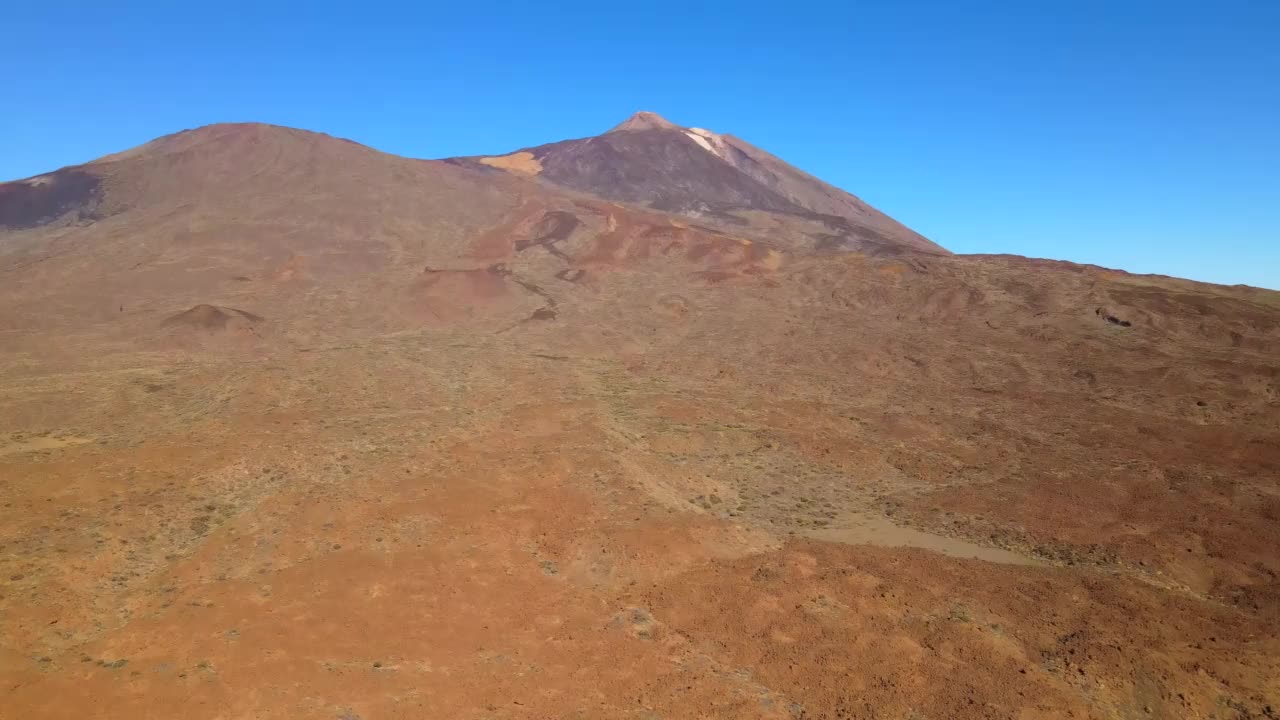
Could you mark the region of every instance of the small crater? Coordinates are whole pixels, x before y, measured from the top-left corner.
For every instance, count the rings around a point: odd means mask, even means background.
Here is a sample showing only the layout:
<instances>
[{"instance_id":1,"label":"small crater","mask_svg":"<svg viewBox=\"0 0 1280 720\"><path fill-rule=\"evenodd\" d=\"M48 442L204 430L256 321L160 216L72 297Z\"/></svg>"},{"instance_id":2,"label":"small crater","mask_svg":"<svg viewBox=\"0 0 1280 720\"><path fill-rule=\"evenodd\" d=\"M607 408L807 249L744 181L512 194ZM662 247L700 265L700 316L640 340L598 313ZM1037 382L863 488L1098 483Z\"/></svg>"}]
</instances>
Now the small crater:
<instances>
[{"instance_id":1,"label":"small crater","mask_svg":"<svg viewBox=\"0 0 1280 720\"><path fill-rule=\"evenodd\" d=\"M209 331L222 330L227 328L230 323L235 322L244 323L251 326L261 322L264 318L255 314L234 308L216 306L207 304L200 304L166 319L162 325L169 327L173 326L194 328Z\"/></svg>"}]
</instances>

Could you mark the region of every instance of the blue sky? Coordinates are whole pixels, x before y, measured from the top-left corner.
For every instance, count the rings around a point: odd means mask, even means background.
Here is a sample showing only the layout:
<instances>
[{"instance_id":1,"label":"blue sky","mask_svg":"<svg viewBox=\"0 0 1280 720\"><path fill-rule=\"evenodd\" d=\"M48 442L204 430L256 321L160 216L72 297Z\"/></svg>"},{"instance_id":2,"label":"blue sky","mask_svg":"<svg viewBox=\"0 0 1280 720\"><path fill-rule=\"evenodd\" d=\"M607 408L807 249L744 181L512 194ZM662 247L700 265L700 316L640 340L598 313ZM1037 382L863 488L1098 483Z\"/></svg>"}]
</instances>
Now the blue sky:
<instances>
[{"instance_id":1,"label":"blue sky","mask_svg":"<svg viewBox=\"0 0 1280 720\"><path fill-rule=\"evenodd\" d=\"M17 3L0 16L0 179L16 179L114 152L176 130L221 121L255 120L318 130L412 157L490 153L603 131L638 109L654 110L676 122L736 134L853 193L957 252L1006 252L1280 289L1280 2L1227 0L984 2L947 1L767 3L761 2L423 3L87 3Z\"/></svg>"}]
</instances>

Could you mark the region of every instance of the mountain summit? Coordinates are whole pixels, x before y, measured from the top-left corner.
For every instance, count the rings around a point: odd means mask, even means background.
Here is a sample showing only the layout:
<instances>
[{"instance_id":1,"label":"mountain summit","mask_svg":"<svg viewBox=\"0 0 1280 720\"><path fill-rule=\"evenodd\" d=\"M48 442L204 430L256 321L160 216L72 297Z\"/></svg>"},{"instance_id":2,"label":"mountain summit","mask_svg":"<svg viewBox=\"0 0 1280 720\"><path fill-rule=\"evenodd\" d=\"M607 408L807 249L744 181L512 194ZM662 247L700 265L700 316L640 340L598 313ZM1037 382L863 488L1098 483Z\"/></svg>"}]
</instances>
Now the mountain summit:
<instances>
[{"instance_id":1,"label":"mountain summit","mask_svg":"<svg viewBox=\"0 0 1280 720\"><path fill-rule=\"evenodd\" d=\"M744 234L776 235L779 221L791 236L805 238L815 250L857 250L878 252L912 250L946 254L944 249L847 192L833 186L740 139L701 128L679 126L652 112L640 111L602 135L547 144L496 157L454 158L451 162L537 176L553 184L602 197L692 217Z\"/></svg>"},{"instance_id":2,"label":"mountain summit","mask_svg":"<svg viewBox=\"0 0 1280 720\"><path fill-rule=\"evenodd\" d=\"M647 111L638 111L626 120L613 128L609 132L664 129L680 129L675 124L655 113Z\"/></svg>"}]
</instances>

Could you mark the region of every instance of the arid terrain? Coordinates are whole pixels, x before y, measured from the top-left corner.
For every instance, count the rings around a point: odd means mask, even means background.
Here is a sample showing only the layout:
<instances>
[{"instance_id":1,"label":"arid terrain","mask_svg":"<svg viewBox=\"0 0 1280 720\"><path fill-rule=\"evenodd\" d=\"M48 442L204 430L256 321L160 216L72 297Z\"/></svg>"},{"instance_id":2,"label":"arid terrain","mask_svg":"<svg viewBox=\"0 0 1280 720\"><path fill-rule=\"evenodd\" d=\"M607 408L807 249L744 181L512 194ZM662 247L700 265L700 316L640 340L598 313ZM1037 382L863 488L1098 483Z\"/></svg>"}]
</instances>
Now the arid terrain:
<instances>
[{"instance_id":1,"label":"arid terrain","mask_svg":"<svg viewBox=\"0 0 1280 720\"><path fill-rule=\"evenodd\" d=\"M1277 718L1280 702L1280 293L1011 256L953 255L864 203L739 140L641 113L605 135L480 158L410 160L316 133L263 125L213 125L0 188L0 718L315 719L686 718Z\"/></svg>"}]
</instances>

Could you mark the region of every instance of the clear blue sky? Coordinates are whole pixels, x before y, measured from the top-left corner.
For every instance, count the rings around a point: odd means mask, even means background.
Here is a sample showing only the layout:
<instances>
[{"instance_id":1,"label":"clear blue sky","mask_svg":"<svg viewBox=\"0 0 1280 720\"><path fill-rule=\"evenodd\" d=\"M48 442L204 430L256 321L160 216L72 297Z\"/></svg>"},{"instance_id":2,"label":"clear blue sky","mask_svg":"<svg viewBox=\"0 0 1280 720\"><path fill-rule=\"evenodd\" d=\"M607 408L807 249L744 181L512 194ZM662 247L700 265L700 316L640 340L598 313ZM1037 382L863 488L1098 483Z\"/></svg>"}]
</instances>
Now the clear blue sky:
<instances>
[{"instance_id":1,"label":"clear blue sky","mask_svg":"<svg viewBox=\"0 0 1280 720\"><path fill-rule=\"evenodd\" d=\"M0 16L0 178L13 179L92 159L179 129L221 121L255 120L322 131L416 158L495 152L603 131L639 108L657 111L675 122L736 134L863 198L956 252L1013 252L1214 281L1280 288L1280 3L1274 0L969 2L954 0L875 2L310 3L112 3L75 1L9 4Z\"/></svg>"}]
</instances>

